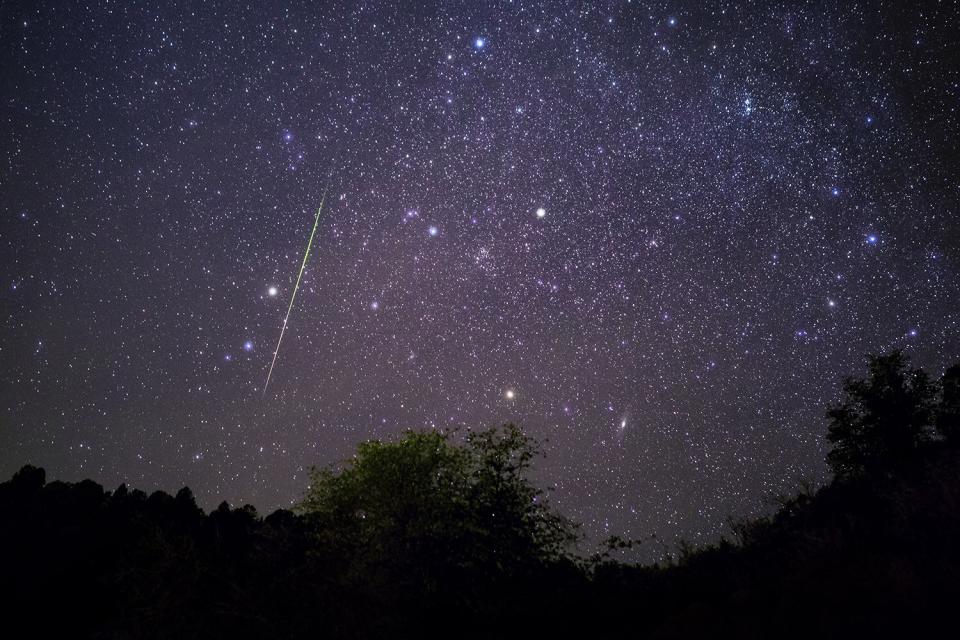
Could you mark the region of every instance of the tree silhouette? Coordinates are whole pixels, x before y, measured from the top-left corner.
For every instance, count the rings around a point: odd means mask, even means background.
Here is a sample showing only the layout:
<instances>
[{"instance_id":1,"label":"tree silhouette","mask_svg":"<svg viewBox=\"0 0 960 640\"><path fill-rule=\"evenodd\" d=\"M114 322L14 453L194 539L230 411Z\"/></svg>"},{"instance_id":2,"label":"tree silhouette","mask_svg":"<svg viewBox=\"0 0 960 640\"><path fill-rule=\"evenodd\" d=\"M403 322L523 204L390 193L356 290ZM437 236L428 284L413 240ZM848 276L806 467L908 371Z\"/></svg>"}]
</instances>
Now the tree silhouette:
<instances>
[{"instance_id":1,"label":"tree silhouette","mask_svg":"<svg viewBox=\"0 0 960 640\"><path fill-rule=\"evenodd\" d=\"M895 470L914 457L920 447L931 439L937 387L923 370L909 368L908 358L899 350L885 356L869 355L869 370L867 379L848 378L844 384L845 400L828 408L829 429L827 439L833 446L826 458L837 478L846 478Z\"/></svg>"},{"instance_id":2,"label":"tree silhouette","mask_svg":"<svg viewBox=\"0 0 960 640\"><path fill-rule=\"evenodd\" d=\"M450 572L468 572L486 575L513 573L532 563L548 563L562 558L577 535L572 524L551 509L542 492L532 485L525 474L537 452L535 443L512 424L501 428L469 433L462 444L454 444L450 434L433 431L408 433L397 442L366 442L358 446L357 453L343 470L311 469L311 485L298 510L312 523L322 546L350 557L352 566L390 573L391 578L415 582L419 588L433 589Z\"/></svg>"},{"instance_id":3,"label":"tree silhouette","mask_svg":"<svg viewBox=\"0 0 960 640\"><path fill-rule=\"evenodd\" d=\"M394 442L366 442L341 469L312 470L312 483L296 512L280 510L262 519L251 505L234 508L225 503L205 514L190 490L145 492L122 485L111 493L92 481L47 483L44 470L27 465L0 486L0 614L7 629L28 629L36 637L159 638L416 638L651 637L930 637L949 624L960 589L960 516L960 448L956 447L960 365L949 368L938 385L895 353L871 359L866 377L846 381L844 401L830 408L830 459L839 480L782 501L774 513L735 523L736 541L697 547L680 543L678 554L657 565L633 564L614 557L643 542L613 537L592 561L570 556L577 529L555 511L527 477L538 446L513 426L461 434L410 432Z\"/></svg>"}]
</instances>

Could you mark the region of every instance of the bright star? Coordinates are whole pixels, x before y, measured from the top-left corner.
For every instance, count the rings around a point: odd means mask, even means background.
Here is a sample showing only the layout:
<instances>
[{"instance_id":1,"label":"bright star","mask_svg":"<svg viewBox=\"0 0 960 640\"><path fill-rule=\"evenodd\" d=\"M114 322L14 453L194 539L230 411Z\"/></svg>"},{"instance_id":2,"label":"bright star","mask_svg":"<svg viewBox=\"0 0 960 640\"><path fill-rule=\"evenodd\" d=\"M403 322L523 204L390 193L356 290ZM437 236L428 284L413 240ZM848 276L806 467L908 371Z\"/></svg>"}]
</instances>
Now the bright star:
<instances>
[{"instance_id":1,"label":"bright star","mask_svg":"<svg viewBox=\"0 0 960 640\"><path fill-rule=\"evenodd\" d=\"M249 341L244 342L243 347L245 351L249 352L253 350L254 346L252 342L252 341L247 340Z\"/></svg>"},{"instance_id":2,"label":"bright star","mask_svg":"<svg viewBox=\"0 0 960 640\"><path fill-rule=\"evenodd\" d=\"M434 237L438 235L439 231L437 227L431 225L428 229L428 234L432 237Z\"/></svg>"},{"instance_id":3,"label":"bright star","mask_svg":"<svg viewBox=\"0 0 960 640\"><path fill-rule=\"evenodd\" d=\"M536 214L537 218L541 218L545 217L546 213L545 209L541 207L536 210Z\"/></svg>"},{"instance_id":4,"label":"bright star","mask_svg":"<svg viewBox=\"0 0 960 640\"><path fill-rule=\"evenodd\" d=\"M479 37L475 39L474 44L475 48L480 49L484 48L486 43L484 38L480 37Z\"/></svg>"},{"instance_id":5,"label":"bright star","mask_svg":"<svg viewBox=\"0 0 960 640\"><path fill-rule=\"evenodd\" d=\"M507 389L504 395L505 395L506 399L511 400L515 399L515 391L512 389Z\"/></svg>"},{"instance_id":6,"label":"bright star","mask_svg":"<svg viewBox=\"0 0 960 640\"><path fill-rule=\"evenodd\" d=\"M277 295L278 291L277 287L273 286L270 286L267 291L269 296L271 297L275 297Z\"/></svg>"}]
</instances>

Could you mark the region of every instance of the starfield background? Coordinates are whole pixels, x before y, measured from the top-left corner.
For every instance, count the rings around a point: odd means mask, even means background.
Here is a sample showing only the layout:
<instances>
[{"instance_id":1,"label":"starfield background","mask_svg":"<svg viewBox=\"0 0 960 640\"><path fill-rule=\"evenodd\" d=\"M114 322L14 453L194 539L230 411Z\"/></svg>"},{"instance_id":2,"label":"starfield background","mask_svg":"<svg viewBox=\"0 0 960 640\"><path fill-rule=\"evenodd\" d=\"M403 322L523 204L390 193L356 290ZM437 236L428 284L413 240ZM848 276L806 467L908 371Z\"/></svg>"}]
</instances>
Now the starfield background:
<instances>
[{"instance_id":1,"label":"starfield background","mask_svg":"<svg viewBox=\"0 0 960 640\"><path fill-rule=\"evenodd\" d=\"M4 552L20 558L21 610L58 584L52 607L83 591L106 608L77 604L82 633L102 637L328 633L344 637L423 632L435 611L489 621L491 638L543 603L559 630L600 630L591 621L645 597L664 604L634 631L654 633L668 620L715 620L697 602L752 622L748 636L801 601L828 616L806 616L810 632L902 629L876 612L896 610L871 597L836 626L851 584L872 584L924 620L955 592L956 458L951 440L960 307L960 9L955 2L644 3L643 2L4 2L0 19L0 477L9 478ZM733 554L766 547L796 564L770 562L766 583L739 563L672 578L695 547ZM507 499L493 489L522 458L509 493L517 519L503 529L464 505ZM778 538L756 532L793 500L817 505ZM216 513L237 515L253 533L226 551ZM749 596L807 580L810 598L758 603ZM507 423L520 430L501 430L501 458L482 456L474 435ZM49 558L98 558L84 542L126 551L99 565L58 564ZM491 581L456 603L439 596L476 579L475 568ZM414 553L427 539L451 544L429 560ZM397 504L410 504L417 524L398 531ZM283 606L250 598L285 583ZM426 527L433 521L471 523L469 533ZM826 524L863 504L840 534ZM530 582L490 549L508 549ZM154 561L171 569L146 588ZM164 502L185 485L180 512ZM557 612L581 611L582 628ZM355 477L340 463L358 454ZM622 571L606 588L591 581ZM573 585L562 596L544 586Z\"/></svg>"}]
</instances>

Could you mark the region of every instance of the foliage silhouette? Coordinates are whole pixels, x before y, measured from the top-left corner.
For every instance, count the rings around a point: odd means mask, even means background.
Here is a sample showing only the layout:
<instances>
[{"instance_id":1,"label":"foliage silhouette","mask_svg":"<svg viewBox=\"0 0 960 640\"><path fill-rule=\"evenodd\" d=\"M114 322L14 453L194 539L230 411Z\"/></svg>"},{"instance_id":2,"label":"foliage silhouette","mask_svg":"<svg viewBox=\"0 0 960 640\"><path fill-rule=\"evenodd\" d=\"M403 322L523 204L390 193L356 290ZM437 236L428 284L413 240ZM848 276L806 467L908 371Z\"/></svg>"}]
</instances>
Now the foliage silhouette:
<instances>
[{"instance_id":1,"label":"foliage silhouette","mask_svg":"<svg viewBox=\"0 0 960 640\"><path fill-rule=\"evenodd\" d=\"M441 637L486 638L572 637L613 638L776 637L780 638L923 637L949 625L960 590L960 447L956 447L958 365L935 383L898 353L871 358L866 379L847 381L845 399L828 410L835 481L817 490L809 486L764 517L733 521L733 539L696 549L686 544L660 565L638 565L616 560L615 555L645 542L613 537L589 562L571 554L576 528L553 509L527 476L538 448L513 425L464 435L411 431L397 441L365 443L342 469L313 470L309 489L295 511L279 510L262 519L253 507L221 505L206 515L188 489L148 494L122 485L111 493L92 482L47 482L44 470L27 465L0 486L0 611L8 634L94 638L326 638Z\"/></svg>"},{"instance_id":2,"label":"foliage silhouette","mask_svg":"<svg viewBox=\"0 0 960 640\"><path fill-rule=\"evenodd\" d=\"M827 410L829 425L827 439L834 446L826 458L837 477L844 478L861 475L896 471L915 457L921 447L932 439L937 389L923 370L908 368L908 359L899 350L885 356L870 356L869 375L866 379L848 378L844 384L845 400Z\"/></svg>"},{"instance_id":3,"label":"foliage silhouette","mask_svg":"<svg viewBox=\"0 0 960 640\"><path fill-rule=\"evenodd\" d=\"M525 579L551 565L571 562L570 550L577 537L574 525L551 509L543 493L525 475L538 452L535 443L512 424L501 428L468 433L461 444L454 444L451 433L409 431L398 442L367 442L359 445L356 456L340 471L312 468L310 486L298 509L318 547L332 556L331 561L342 563L344 579L378 606L402 606L412 617L437 615L437 610L460 606L480 608L490 592L505 582ZM451 592L451 583L462 587Z\"/></svg>"},{"instance_id":4,"label":"foliage silhouette","mask_svg":"<svg viewBox=\"0 0 960 640\"><path fill-rule=\"evenodd\" d=\"M537 452L532 441L513 425L468 434L463 445L452 444L450 434L435 432L408 432L399 442L367 442L360 445L356 455L342 472L312 468L310 488L297 510L308 518L323 545L337 545L356 562L376 564L403 557L405 573L437 567L512 573L533 562L539 563L563 560L577 537L573 525L550 508L543 493L531 484L525 474Z\"/></svg>"}]
</instances>

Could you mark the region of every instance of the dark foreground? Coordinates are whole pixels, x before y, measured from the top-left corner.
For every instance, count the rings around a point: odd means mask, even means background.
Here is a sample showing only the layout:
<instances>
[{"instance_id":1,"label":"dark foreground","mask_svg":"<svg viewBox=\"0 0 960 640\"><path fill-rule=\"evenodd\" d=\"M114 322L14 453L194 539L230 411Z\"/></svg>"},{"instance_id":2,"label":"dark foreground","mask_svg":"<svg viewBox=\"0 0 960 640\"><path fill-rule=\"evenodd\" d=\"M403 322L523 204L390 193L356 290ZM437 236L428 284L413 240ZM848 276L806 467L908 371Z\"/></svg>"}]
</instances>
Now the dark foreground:
<instances>
[{"instance_id":1,"label":"dark foreground","mask_svg":"<svg viewBox=\"0 0 960 640\"><path fill-rule=\"evenodd\" d=\"M110 493L92 481L46 483L43 470L27 466L0 487L0 563L4 636L95 638L455 638L644 637L832 638L925 637L954 628L960 587L960 453L947 397L932 404L909 376L899 396L872 369L871 387L848 387L848 403L831 409L831 460L838 479L822 489L786 500L773 516L735 525L735 541L683 553L666 566L634 566L598 556L587 561L562 551L570 525L544 507L531 508L529 486L518 480L528 458L518 431L491 432L464 449L435 434L411 434L398 444L362 447L353 468L342 473L318 472L299 512L279 511L261 519L251 507L232 509L225 504L208 515L196 506L190 490L149 495L122 487ZM896 426L891 437L884 429L915 420L919 428L944 427L906 442ZM878 391L894 405L876 405ZM492 510L509 516L490 520Z\"/></svg>"}]
</instances>

